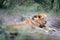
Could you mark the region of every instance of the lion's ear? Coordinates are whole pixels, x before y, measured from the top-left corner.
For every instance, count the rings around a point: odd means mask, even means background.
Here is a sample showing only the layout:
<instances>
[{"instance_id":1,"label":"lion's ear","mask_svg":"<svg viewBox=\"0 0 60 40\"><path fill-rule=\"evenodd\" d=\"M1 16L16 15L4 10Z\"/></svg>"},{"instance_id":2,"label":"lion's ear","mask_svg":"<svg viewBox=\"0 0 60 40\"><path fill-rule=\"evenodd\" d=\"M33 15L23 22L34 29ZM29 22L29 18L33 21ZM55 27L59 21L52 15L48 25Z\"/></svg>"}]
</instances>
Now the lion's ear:
<instances>
[{"instance_id":1,"label":"lion's ear","mask_svg":"<svg viewBox=\"0 0 60 40\"><path fill-rule=\"evenodd\" d=\"M32 17L33 21L35 17L36 19L37 17L36 15Z\"/></svg>"},{"instance_id":2,"label":"lion's ear","mask_svg":"<svg viewBox=\"0 0 60 40\"><path fill-rule=\"evenodd\" d=\"M35 15L34 18L37 18L37 15Z\"/></svg>"}]
</instances>

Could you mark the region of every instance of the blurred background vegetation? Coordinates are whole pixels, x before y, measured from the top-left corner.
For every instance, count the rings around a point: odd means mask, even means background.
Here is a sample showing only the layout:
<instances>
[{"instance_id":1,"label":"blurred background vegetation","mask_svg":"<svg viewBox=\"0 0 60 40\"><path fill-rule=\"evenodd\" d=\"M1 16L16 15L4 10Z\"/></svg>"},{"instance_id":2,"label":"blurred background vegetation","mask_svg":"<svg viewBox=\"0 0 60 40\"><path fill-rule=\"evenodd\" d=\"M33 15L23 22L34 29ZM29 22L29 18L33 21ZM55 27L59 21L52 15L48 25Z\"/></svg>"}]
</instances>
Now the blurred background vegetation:
<instances>
[{"instance_id":1,"label":"blurred background vegetation","mask_svg":"<svg viewBox=\"0 0 60 40\"><path fill-rule=\"evenodd\" d=\"M28 12L47 12L47 13L51 13L52 16L57 15L57 16L60 16L59 13L60 13L60 0L0 0L0 9L4 9L6 13L6 11L8 12L6 14L9 14L10 15L10 14L13 14L14 15L16 12L21 13L23 14ZM13 13L15 13L13 14ZM54 13L54 14L53 13ZM52 14L53 14L53 15Z\"/></svg>"},{"instance_id":2,"label":"blurred background vegetation","mask_svg":"<svg viewBox=\"0 0 60 40\"><path fill-rule=\"evenodd\" d=\"M9 8L13 5L14 6L16 4L20 6L22 6L22 5L27 7L30 6L34 6L34 4L37 4L35 6L38 6L35 8L40 9L41 9L42 6L43 10L47 10L45 11L50 10L58 11L60 8L60 0L0 0L0 8ZM41 7L40 8L40 6L41 6Z\"/></svg>"}]
</instances>

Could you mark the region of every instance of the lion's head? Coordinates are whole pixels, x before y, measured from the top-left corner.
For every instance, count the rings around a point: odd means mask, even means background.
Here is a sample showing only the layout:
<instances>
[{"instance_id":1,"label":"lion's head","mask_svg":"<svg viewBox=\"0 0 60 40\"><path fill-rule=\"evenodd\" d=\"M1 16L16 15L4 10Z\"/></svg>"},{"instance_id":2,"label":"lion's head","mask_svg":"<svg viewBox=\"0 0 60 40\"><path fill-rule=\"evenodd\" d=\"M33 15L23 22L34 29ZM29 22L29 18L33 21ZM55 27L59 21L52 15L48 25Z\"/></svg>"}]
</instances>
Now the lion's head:
<instances>
[{"instance_id":1,"label":"lion's head","mask_svg":"<svg viewBox=\"0 0 60 40\"><path fill-rule=\"evenodd\" d=\"M44 25L48 22L45 20L47 17L47 15L45 14L40 14L33 16L33 18L32 19L36 22L40 24L40 25L38 26L42 28L46 26Z\"/></svg>"}]
</instances>

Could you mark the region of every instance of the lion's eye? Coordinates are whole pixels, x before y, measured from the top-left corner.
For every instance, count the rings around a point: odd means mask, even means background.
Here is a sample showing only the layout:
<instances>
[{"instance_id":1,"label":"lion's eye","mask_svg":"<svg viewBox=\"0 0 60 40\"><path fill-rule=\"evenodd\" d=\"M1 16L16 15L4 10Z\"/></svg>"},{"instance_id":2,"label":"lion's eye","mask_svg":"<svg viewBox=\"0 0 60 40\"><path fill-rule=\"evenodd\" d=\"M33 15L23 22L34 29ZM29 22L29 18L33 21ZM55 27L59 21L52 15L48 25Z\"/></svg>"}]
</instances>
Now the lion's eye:
<instances>
[{"instance_id":1,"label":"lion's eye","mask_svg":"<svg viewBox=\"0 0 60 40\"><path fill-rule=\"evenodd\" d=\"M41 18L39 15L38 18Z\"/></svg>"}]
</instances>

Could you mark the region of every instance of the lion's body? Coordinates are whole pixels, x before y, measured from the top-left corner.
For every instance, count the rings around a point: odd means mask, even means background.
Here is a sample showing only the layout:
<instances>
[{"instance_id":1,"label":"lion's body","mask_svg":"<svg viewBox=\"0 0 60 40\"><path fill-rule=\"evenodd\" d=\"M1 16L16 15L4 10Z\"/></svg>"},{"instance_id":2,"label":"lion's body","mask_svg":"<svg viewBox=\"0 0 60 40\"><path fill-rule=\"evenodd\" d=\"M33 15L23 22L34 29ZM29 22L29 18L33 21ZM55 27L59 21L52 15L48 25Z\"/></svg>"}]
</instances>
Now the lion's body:
<instances>
[{"instance_id":1,"label":"lion's body","mask_svg":"<svg viewBox=\"0 0 60 40\"><path fill-rule=\"evenodd\" d=\"M34 24L31 20L27 20L22 23L16 24L8 25L9 30L12 30L10 31L15 30L15 31L22 30L31 30L35 28L33 27L38 27L40 25L38 23L34 22Z\"/></svg>"},{"instance_id":2,"label":"lion's body","mask_svg":"<svg viewBox=\"0 0 60 40\"><path fill-rule=\"evenodd\" d=\"M8 25L8 29L11 30L18 31L23 30L27 30L27 31L35 29L36 30L40 30L45 31L47 30L42 30L43 27L47 27L44 25L46 24L46 20L44 19L46 15L44 14L45 15L41 14L36 16L41 16L39 17L34 18L34 20L30 19L28 19L21 23L17 24ZM43 19L42 17L43 15ZM42 27L39 27L40 26Z\"/></svg>"}]
</instances>

